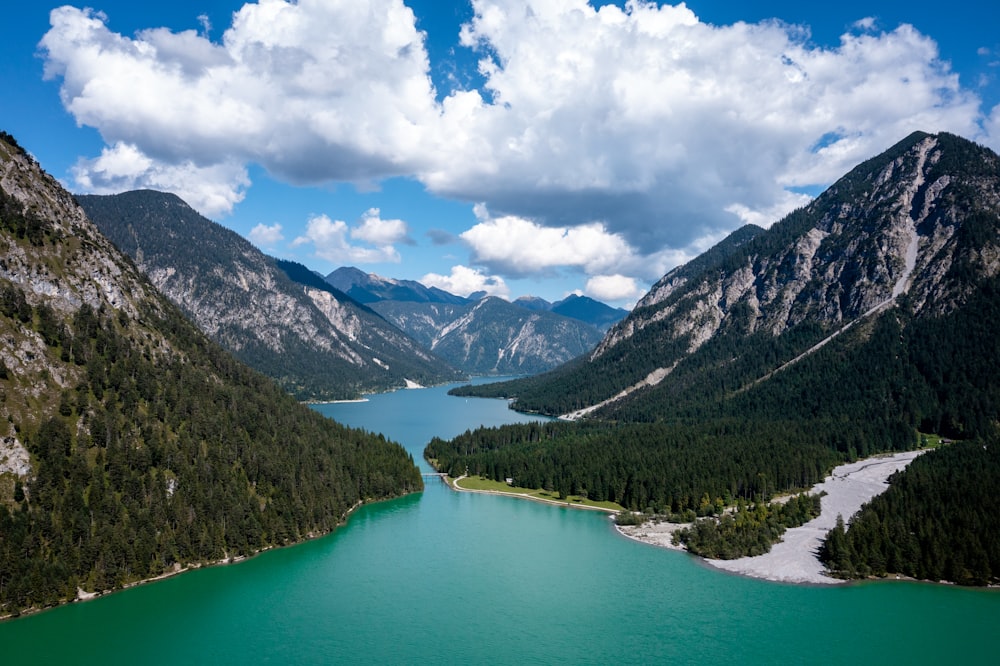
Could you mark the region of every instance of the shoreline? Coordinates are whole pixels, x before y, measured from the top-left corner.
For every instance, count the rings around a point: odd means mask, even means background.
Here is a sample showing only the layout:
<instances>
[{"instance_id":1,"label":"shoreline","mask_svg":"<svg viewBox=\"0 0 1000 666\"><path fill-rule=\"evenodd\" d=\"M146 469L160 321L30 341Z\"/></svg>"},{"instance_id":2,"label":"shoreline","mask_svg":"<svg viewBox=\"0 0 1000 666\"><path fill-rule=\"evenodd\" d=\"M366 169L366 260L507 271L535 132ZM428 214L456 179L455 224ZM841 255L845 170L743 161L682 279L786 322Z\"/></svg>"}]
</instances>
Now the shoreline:
<instances>
[{"instance_id":1,"label":"shoreline","mask_svg":"<svg viewBox=\"0 0 1000 666\"><path fill-rule=\"evenodd\" d=\"M847 522L866 503L889 488L887 480L894 472L904 469L914 459L930 449L923 449L893 454L876 456L835 467L829 476L809 490L810 495L826 491L821 501L821 512L819 516L801 526L788 529L767 554L730 560L699 559L712 568L740 575L776 582L813 585L841 585L852 582L827 576L825 568L815 554L827 533L835 526L838 514ZM631 539L652 545L686 552L685 547L672 545L672 532L685 526L684 524L656 523L637 526L615 526L619 533Z\"/></svg>"},{"instance_id":2,"label":"shoreline","mask_svg":"<svg viewBox=\"0 0 1000 666\"><path fill-rule=\"evenodd\" d=\"M0 622L11 621L55 609L70 604L86 602L143 585L168 579L187 572L210 567L233 565L245 561L272 550L291 547L330 535L338 528L346 525L351 515L366 502L360 500L347 510L338 524L326 532L309 532L302 538L286 544L267 546L244 555L235 555L208 562L193 562L183 565L176 561L171 569L155 576L124 583L121 587L92 592L88 592L78 587L76 597L65 599L51 605L21 609L17 614L10 613L0 616ZM385 501L399 498L394 497L376 501Z\"/></svg>"},{"instance_id":3,"label":"shoreline","mask_svg":"<svg viewBox=\"0 0 1000 666\"><path fill-rule=\"evenodd\" d=\"M638 542L681 552L688 552L683 545L673 543L672 538L674 532L690 527L691 523L648 522L641 525L614 525L617 532L624 537Z\"/></svg>"},{"instance_id":4,"label":"shoreline","mask_svg":"<svg viewBox=\"0 0 1000 666\"><path fill-rule=\"evenodd\" d=\"M528 500L559 507L597 511L601 511L613 515L618 513L618 510L607 508L556 500L552 500L533 496L523 493L507 492L495 490L476 489L462 488L457 482L466 477L465 475L453 479L436 473L448 487L457 492L462 492L484 494L509 497Z\"/></svg>"},{"instance_id":5,"label":"shoreline","mask_svg":"<svg viewBox=\"0 0 1000 666\"><path fill-rule=\"evenodd\" d=\"M359 398L357 399L344 399L340 400L318 401L308 401L303 404L309 405L320 405L337 404L360 403L364 403L370 400L367 398Z\"/></svg>"}]
</instances>

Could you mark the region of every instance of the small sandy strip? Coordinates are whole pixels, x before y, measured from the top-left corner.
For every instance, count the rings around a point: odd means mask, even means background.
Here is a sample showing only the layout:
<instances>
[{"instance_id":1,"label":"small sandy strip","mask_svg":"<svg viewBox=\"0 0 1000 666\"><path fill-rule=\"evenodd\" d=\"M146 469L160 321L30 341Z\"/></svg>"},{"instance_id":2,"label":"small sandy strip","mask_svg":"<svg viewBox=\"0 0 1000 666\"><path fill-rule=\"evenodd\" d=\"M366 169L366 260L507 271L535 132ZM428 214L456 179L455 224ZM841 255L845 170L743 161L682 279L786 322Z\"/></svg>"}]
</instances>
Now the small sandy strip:
<instances>
[{"instance_id":1,"label":"small sandy strip","mask_svg":"<svg viewBox=\"0 0 1000 666\"><path fill-rule=\"evenodd\" d=\"M509 492L487 489L473 489L462 487L459 482L467 476L463 475L453 479L443 474L436 474L432 476L439 476L446 485L453 490L461 492L502 496L528 500L545 504L569 508L599 511L611 514L617 514L618 510L595 506L575 503L564 500L557 500L542 498L525 493Z\"/></svg>"},{"instance_id":2,"label":"small sandy strip","mask_svg":"<svg viewBox=\"0 0 1000 666\"><path fill-rule=\"evenodd\" d=\"M654 370L645 378L634 385L626 388L612 397L593 405L559 416L560 420L576 421L603 407L620 400L637 390L658 385L676 367L677 363L674 363L670 368L659 368Z\"/></svg>"},{"instance_id":3,"label":"small sandy strip","mask_svg":"<svg viewBox=\"0 0 1000 666\"><path fill-rule=\"evenodd\" d=\"M838 584L846 582L826 575L816 554L828 531L835 526L838 514L848 521L864 504L888 488L887 478L895 472L903 469L926 449L866 459L836 467L828 478L811 489L812 493L827 492L821 501L821 515L800 527L788 529L779 543L775 544L767 554L730 560L705 560L710 566L747 576L781 582L817 584ZM619 526L618 531L631 538L655 545L679 549L672 542L672 533L686 525L659 523L636 526Z\"/></svg>"}]
</instances>

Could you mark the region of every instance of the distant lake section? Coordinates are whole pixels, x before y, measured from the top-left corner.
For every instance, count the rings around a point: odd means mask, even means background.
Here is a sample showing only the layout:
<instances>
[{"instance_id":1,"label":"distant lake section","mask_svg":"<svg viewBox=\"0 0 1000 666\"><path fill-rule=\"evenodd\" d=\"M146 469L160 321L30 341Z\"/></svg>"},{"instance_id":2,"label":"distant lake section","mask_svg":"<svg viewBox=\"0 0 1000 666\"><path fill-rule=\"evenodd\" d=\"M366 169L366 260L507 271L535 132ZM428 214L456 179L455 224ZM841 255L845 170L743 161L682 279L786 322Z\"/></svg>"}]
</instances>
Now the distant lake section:
<instances>
[{"instance_id":1,"label":"distant lake section","mask_svg":"<svg viewBox=\"0 0 1000 666\"><path fill-rule=\"evenodd\" d=\"M428 476L424 493L360 508L344 527L321 539L265 553L238 564L210 568L0 624L0 652L5 663L142 664L444 664L467 663L512 664L786 664L989 663L996 659L997 628L1000 624L1000 591L906 582L876 582L833 587L798 586L755 580L711 569L689 555L634 542L617 534L606 515L509 498L450 491L438 478ZM316 405L317 410L346 424L381 433L403 444L426 473L421 451L432 436L451 437L470 428L538 419L510 411L504 401L446 396L448 386L373 395L365 402Z\"/></svg>"}]
</instances>

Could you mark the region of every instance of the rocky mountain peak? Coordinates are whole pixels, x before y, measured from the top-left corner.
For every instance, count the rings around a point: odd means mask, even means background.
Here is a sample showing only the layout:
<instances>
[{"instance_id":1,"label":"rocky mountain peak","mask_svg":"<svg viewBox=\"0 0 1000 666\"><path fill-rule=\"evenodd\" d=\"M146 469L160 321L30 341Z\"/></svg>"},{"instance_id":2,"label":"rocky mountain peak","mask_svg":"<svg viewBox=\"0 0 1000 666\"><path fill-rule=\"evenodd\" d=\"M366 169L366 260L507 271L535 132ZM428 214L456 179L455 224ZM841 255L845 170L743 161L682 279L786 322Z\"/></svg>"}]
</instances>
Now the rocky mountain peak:
<instances>
[{"instance_id":1,"label":"rocky mountain peak","mask_svg":"<svg viewBox=\"0 0 1000 666\"><path fill-rule=\"evenodd\" d=\"M685 265L665 275L637 305L632 316L614 328L592 355L594 359L653 324L670 320L671 336L688 338L688 352L693 352L727 325L740 325L748 332L764 329L778 336L790 327L810 319L832 328L869 315L905 297L912 311L944 312L961 301L968 288L961 283L943 279L958 263L974 263L980 277L994 276L1000 268L996 238L974 248L958 236L964 221L980 212L995 216L1000 192L996 154L955 136L915 133L878 157L861 164L808 205L744 242L722 241L725 248L714 264L695 274Z\"/></svg>"},{"instance_id":2,"label":"rocky mountain peak","mask_svg":"<svg viewBox=\"0 0 1000 666\"><path fill-rule=\"evenodd\" d=\"M739 395L798 364L836 339L835 348L863 345L875 331L916 326L926 328L943 319L973 318L968 303L990 302L991 285L1000 274L1000 157L988 149L951 134L914 133L879 155L857 166L809 204L765 229L745 226L694 260L667 273L620 323L614 326L584 362L568 365L532 382L510 387L519 407L556 414L629 413L655 418L654 404L672 403L696 384L714 395ZM709 375L717 380L710 388L702 384Z\"/></svg>"}]
</instances>

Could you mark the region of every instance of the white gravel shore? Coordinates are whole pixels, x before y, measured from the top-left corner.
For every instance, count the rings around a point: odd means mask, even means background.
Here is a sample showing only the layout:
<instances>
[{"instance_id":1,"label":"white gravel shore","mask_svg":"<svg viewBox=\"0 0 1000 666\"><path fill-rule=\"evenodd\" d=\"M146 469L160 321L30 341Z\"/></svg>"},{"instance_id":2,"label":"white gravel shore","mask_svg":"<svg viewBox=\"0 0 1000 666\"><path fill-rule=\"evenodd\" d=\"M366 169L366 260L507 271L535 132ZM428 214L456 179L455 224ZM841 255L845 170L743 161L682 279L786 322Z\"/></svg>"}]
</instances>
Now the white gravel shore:
<instances>
[{"instance_id":1,"label":"white gravel shore","mask_svg":"<svg viewBox=\"0 0 1000 666\"><path fill-rule=\"evenodd\" d=\"M827 492L821 501L821 515L806 524L786 531L781 542L774 545L768 554L731 560L705 560L712 566L743 575L781 582L819 584L837 584L845 582L825 575L824 570L816 555L825 534L835 526L838 514L847 521L868 501L888 488L887 478L893 473L904 468L916 457L926 451L921 450L871 458L835 467L830 477L812 488L812 493ZM653 545L670 546L671 531L682 526L660 524L618 528L624 535Z\"/></svg>"}]
</instances>

